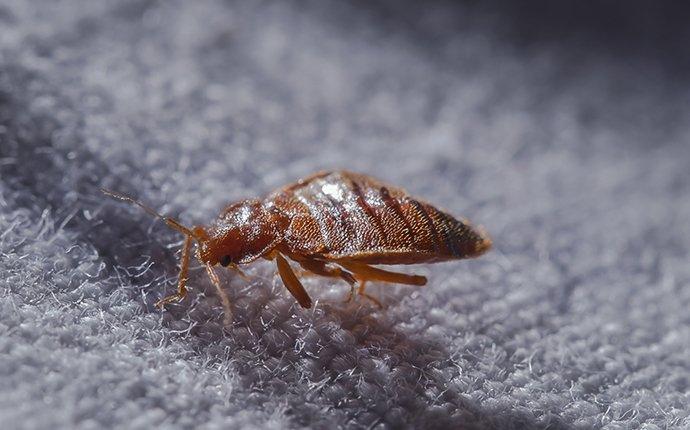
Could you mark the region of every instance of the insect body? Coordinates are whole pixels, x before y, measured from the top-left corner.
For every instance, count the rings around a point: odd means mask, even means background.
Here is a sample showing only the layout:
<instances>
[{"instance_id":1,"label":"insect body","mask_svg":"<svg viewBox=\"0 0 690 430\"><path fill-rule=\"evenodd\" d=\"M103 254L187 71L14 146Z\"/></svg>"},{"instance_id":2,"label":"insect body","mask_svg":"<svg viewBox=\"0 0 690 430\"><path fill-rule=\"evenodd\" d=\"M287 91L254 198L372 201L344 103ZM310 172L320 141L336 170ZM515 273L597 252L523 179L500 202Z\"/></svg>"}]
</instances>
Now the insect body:
<instances>
[{"instance_id":1,"label":"insect body","mask_svg":"<svg viewBox=\"0 0 690 430\"><path fill-rule=\"evenodd\" d=\"M371 265L428 263L480 256L491 247L491 241L486 234L423 201L413 198L401 189L387 185L371 177L346 171L319 172L276 191L262 200L245 200L227 206L211 226L187 228L172 218L165 217L127 196L103 190L106 194L138 205L185 235L177 293L157 302L160 307L185 297L191 246L196 241L196 257L206 268L228 311L229 301L221 289L213 267L219 265L238 270L238 265L246 264L260 258L275 260L282 281L301 306L309 308L313 302L287 261L292 260L309 273L345 280L353 288L359 282L358 293L365 296L365 282L371 280L414 285L426 285L426 277L386 271Z\"/></svg>"}]
</instances>

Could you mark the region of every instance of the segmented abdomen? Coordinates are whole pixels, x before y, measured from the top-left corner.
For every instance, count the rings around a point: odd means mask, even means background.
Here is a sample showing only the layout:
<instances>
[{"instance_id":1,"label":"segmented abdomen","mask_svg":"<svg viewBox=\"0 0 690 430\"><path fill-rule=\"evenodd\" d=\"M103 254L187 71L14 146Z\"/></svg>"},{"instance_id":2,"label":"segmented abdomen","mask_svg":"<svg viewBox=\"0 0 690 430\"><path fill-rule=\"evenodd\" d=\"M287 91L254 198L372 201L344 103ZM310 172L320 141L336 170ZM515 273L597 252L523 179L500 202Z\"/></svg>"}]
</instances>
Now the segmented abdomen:
<instances>
[{"instance_id":1,"label":"segmented abdomen","mask_svg":"<svg viewBox=\"0 0 690 430\"><path fill-rule=\"evenodd\" d=\"M266 204L274 206L287 220L283 235L285 244L293 253L331 260L353 260L376 264L403 264L445 260L477 256L490 247L490 240L466 223L458 220L427 203L411 197L401 189L387 185L370 177L345 171L319 173L278 191L266 199Z\"/></svg>"}]
</instances>

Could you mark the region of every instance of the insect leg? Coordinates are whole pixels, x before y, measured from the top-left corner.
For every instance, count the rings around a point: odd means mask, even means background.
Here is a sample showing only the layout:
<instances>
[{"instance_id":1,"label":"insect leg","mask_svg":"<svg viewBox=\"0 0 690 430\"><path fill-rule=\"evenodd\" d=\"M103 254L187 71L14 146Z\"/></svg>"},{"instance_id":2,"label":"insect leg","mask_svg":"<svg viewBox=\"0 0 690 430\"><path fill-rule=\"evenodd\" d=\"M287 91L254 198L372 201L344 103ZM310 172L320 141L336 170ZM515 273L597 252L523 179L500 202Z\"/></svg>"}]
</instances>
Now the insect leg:
<instances>
[{"instance_id":1,"label":"insect leg","mask_svg":"<svg viewBox=\"0 0 690 430\"><path fill-rule=\"evenodd\" d=\"M298 260L298 262L305 270L321 276L328 277L340 278L344 280L349 284L354 284L357 282L354 276L349 272L337 267L328 266L327 263L319 260L311 259L304 260Z\"/></svg>"},{"instance_id":2,"label":"insect leg","mask_svg":"<svg viewBox=\"0 0 690 430\"><path fill-rule=\"evenodd\" d=\"M207 273L212 283L216 289L224 309L224 326L230 326L232 322L232 315L231 304L229 299L226 293L222 290L219 279L216 273L213 268L210 264L206 264Z\"/></svg>"},{"instance_id":3,"label":"insect leg","mask_svg":"<svg viewBox=\"0 0 690 430\"><path fill-rule=\"evenodd\" d=\"M421 286L425 285L427 281L426 277L418 275L413 275L388 271L371 266L366 264L354 262L339 262L340 265L353 272L358 279L368 281L380 281L392 283Z\"/></svg>"},{"instance_id":4,"label":"insect leg","mask_svg":"<svg viewBox=\"0 0 690 430\"><path fill-rule=\"evenodd\" d=\"M319 260L311 259L305 259L303 260L297 260L300 265L307 271L322 276L340 278L346 281L350 286L350 292L346 302L350 302L354 296L355 290L355 285L357 281L351 273L340 268L327 265L327 263Z\"/></svg>"},{"instance_id":5,"label":"insect leg","mask_svg":"<svg viewBox=\"0 0 690 430\"><path fill-rule=\"evenodd\" d=\"M297 277L287 261L280 253L276 253L275 256L279 273L284 284L289 291L303 308L309 308L313 305L310 297Z\"/></svg>"},{"instance_id":6,"label":"insect leg","mask_svg":"<svg viewBox=\"0 0 690 430\"><path fill-rule=\"evenodd\" d=\"M227 267L229 268L237 273L243 280L247 281L251 281L251 277L244 272L240 268L237 264L233 263L232 263Z\"/></svg>"},{"instance_id":7,"label":"insect leg","mask_svg":"<svg viewBox=\"0 0 690 430\"><path fill-rule=\"evenodd\" d=\"M365 290L366 280L361 280L360 283L358 290L358 294L370 300L375 304L381 309L384 308L382 304L379 300L372 296L366 293Z\"/></svg>"},{"instance_id":8,"label":"insect leg","mask_svg":"<svg viewBox=\"0 0 690 430\"><path fill-rule=\"evenodd\" d=\"M186 235L182 251L180 269L178 280L178 290L176 294L170 295L156 302L155 306L162 309L166 304L179 301L185 297L187 292L186 285L188 273L190 254L190 250L192 243L192 236Z\"/></svg>"},{"instance_id":9,"label":"insect leg","mask_svg":"<svg viewBox=\"0 0 690 430\"><path fill-rule=\"evenodd\" d=\"M365 286L367 281L381 281L386 282L420 286L425 285L427 281L426 277L418 275L412 275L388 271L370 266L366 264L353 262L340 262L339 264L353 272L360 281L360 285L358 290L358 294L370 299L380 307L382 307L381 303L376 299L365 292Z\"/></svg>"}]
</instances>

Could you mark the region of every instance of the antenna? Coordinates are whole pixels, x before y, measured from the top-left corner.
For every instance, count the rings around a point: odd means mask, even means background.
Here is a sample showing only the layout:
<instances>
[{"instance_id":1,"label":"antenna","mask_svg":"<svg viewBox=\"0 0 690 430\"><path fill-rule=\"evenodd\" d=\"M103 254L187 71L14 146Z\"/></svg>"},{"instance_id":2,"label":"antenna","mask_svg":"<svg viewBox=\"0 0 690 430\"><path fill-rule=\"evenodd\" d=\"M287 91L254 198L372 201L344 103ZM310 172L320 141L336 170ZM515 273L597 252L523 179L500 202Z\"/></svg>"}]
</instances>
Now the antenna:
<instances>
[{"instance_id":1,"label":"antenna","mask_svg":"<svg viewBox=\"0 0 690 430\"><path fill-rule=\"evenodd\" d=\"M135 199L125 194L108 190L104 188L100 188L101 192L115 199L121 200L135 205L139 207L155 218L163 220L168 226L184 234L189 237L192 237L200 241L200 238L192 231L173 218L162 215L150 207Z\"/></svg>"}]
</instances>

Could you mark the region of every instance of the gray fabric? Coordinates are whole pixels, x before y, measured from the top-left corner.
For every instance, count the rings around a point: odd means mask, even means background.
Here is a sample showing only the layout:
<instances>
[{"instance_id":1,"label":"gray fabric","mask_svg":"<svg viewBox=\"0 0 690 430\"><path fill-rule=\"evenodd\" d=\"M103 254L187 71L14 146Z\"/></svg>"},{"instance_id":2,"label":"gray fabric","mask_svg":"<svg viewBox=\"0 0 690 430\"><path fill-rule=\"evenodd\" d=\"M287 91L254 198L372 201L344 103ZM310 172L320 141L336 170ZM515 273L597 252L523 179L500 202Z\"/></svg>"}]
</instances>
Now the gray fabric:
<instances>
[{"instance_id":1,"label":"gray fabric","mask_svg":"<svg viewBox=\"0 0 690 430\"><path fill-rule=\"evenodd\" d=\"M424 428L688 428L690 396L690 162L686 39L675 10L626 12L609 5L604 17L628 19L610 34L607 20L587 22L597 11L517 8L504 5L295 2L27 2L20 0L0 3L0 421L4 429L75 428ZM224 333L220 303L202 270L192 270L190 298L161 314L152 303L173 290L180 237L135 208L109 200L97 191L102 186L130 193L187 224L208 222L229 201L259 195L317 170L339 167L372 174L488 228L496 248L482 259L403 269L429 276L426 288L372 285L369 291L385 303L384 311L363 300L341 305L349 289L341 282L305 277L305 286L319 302L312 311L298 308L266 261L247 268L251 281L223 272L222 280L233 303L234 325Z\"/></svg>"}]
</instances>

